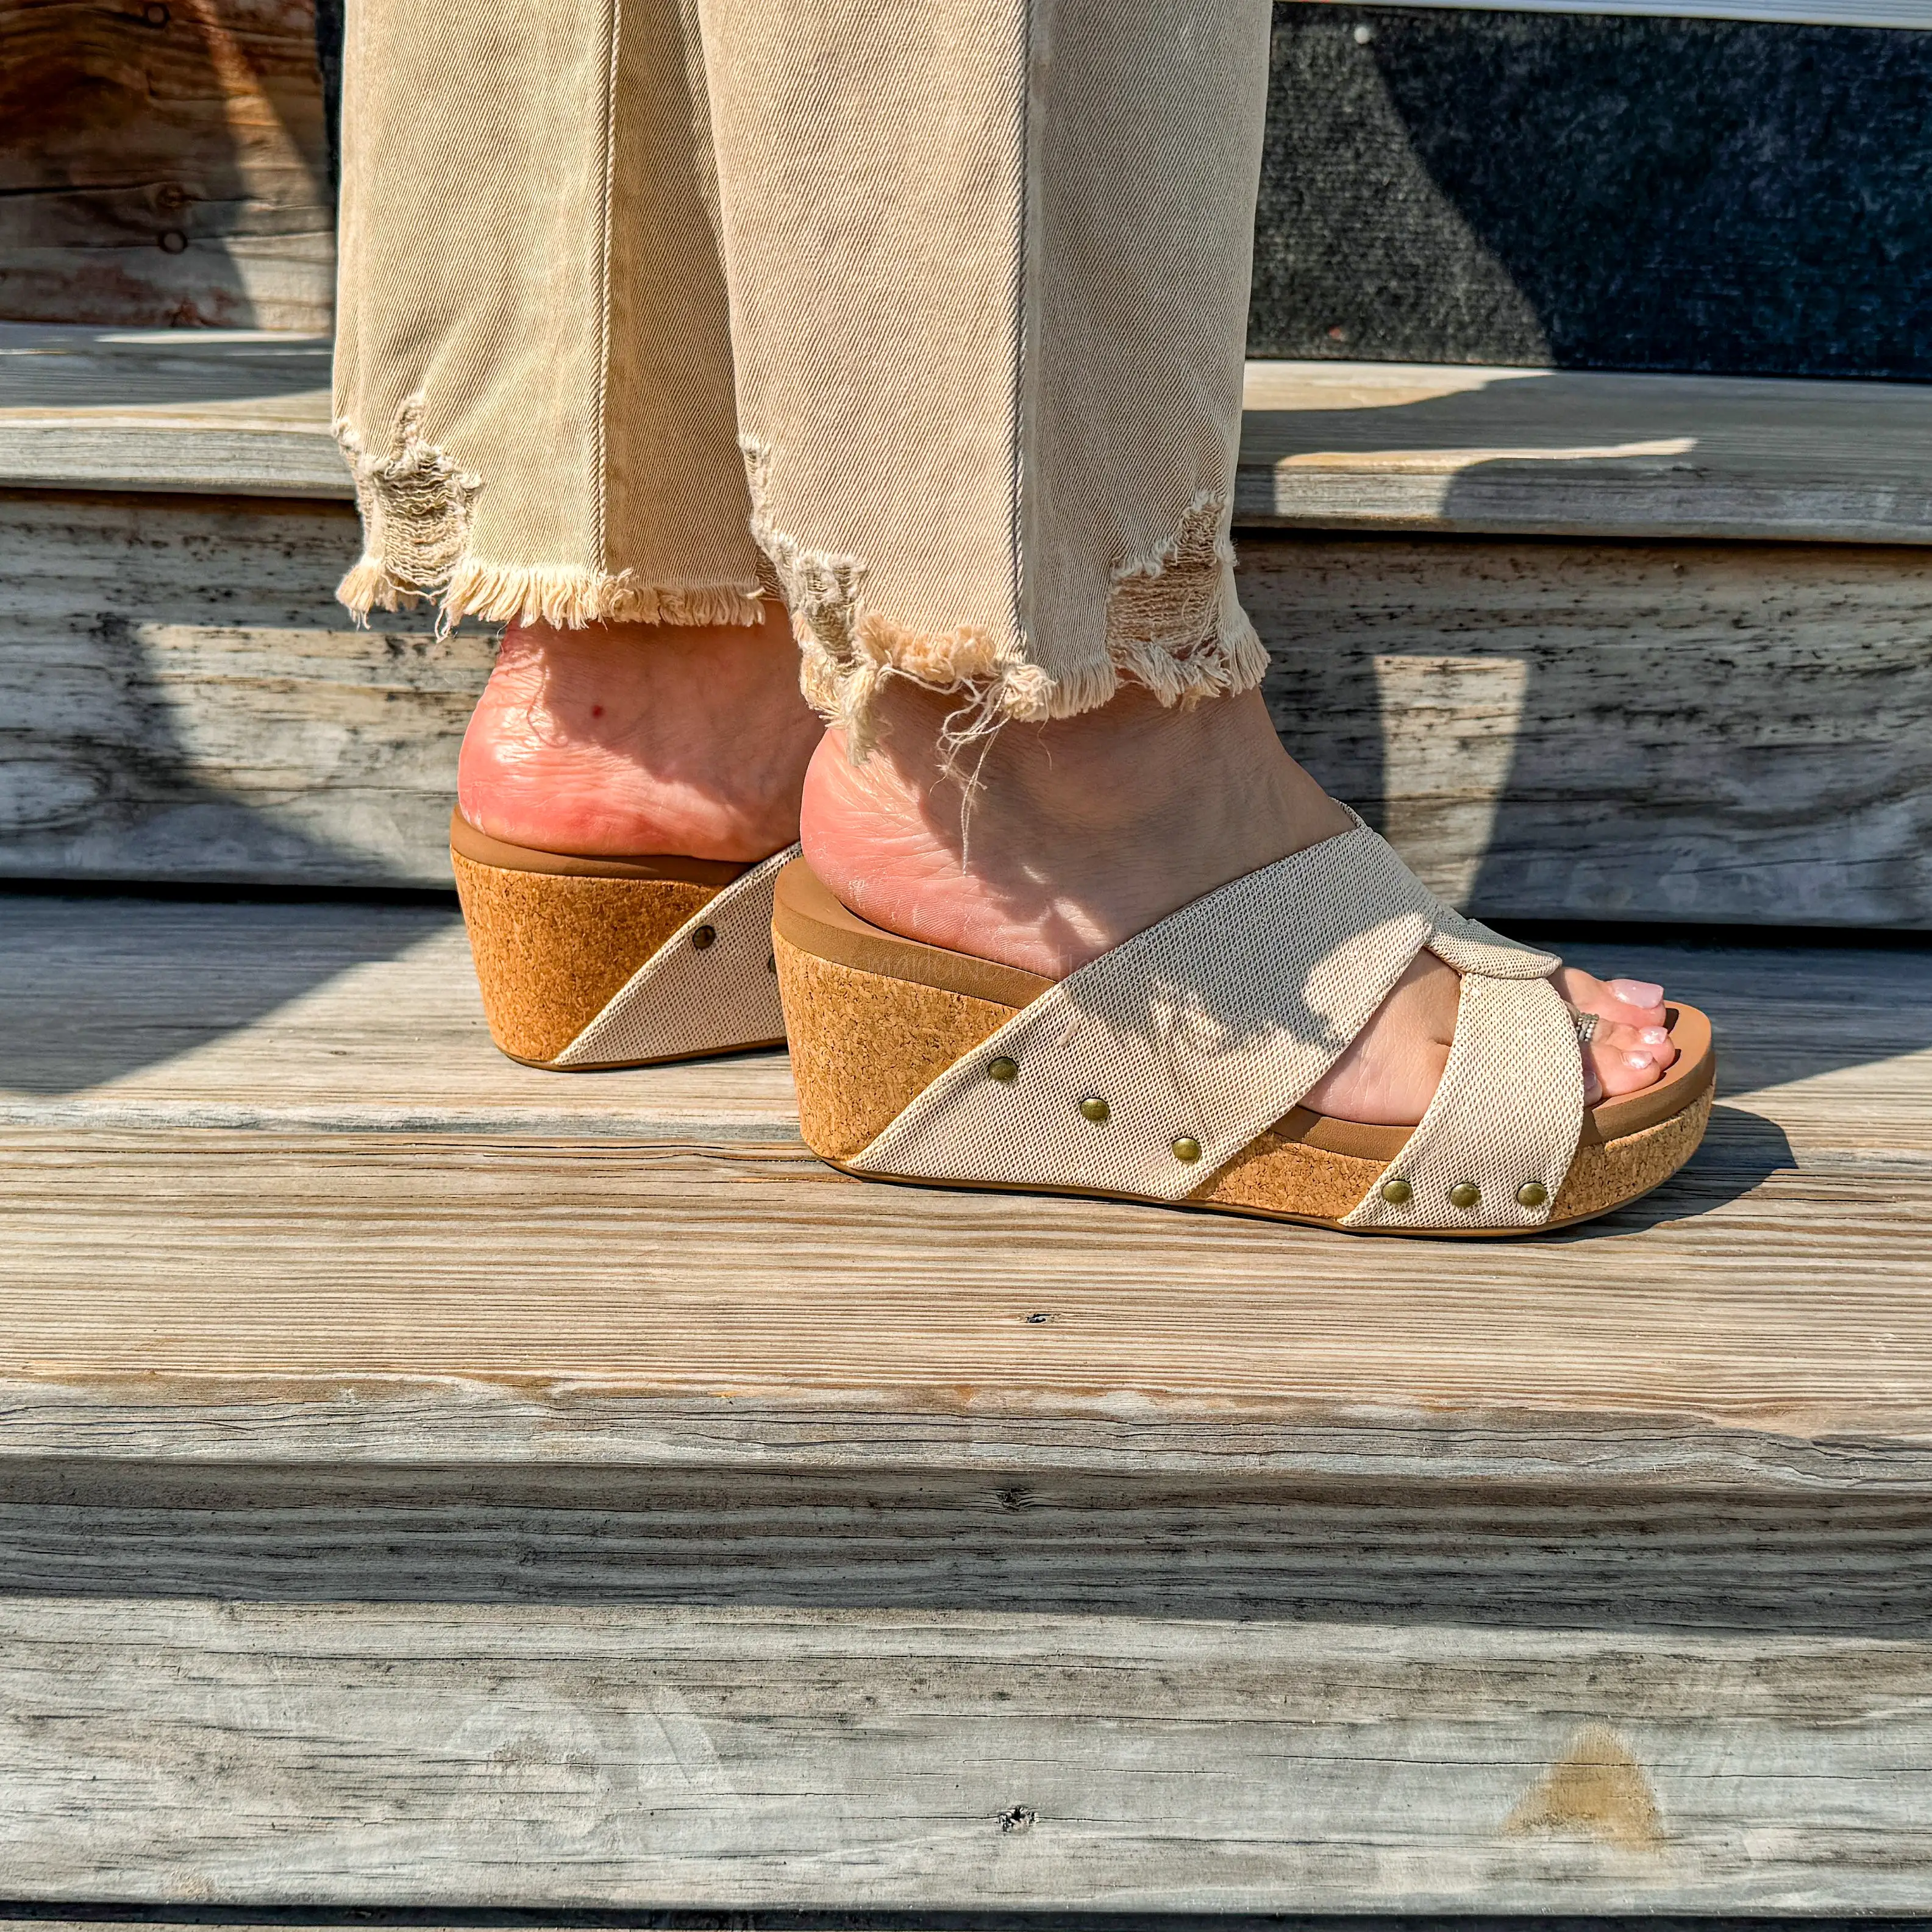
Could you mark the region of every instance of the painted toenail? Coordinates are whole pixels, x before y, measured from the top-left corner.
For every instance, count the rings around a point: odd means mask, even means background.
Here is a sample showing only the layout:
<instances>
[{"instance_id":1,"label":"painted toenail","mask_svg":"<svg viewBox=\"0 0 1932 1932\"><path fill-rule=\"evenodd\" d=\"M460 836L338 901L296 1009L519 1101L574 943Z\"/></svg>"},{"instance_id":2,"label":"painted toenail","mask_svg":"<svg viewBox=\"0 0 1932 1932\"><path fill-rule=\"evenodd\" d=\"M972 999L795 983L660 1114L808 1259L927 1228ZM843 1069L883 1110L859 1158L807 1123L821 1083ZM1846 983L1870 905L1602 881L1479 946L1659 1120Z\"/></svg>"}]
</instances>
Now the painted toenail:
<instances>
[{"instance_id":1,"label":"painted toenail","mask_svg":"<svg viewBox=\"0 0 1932 1932\"><path fill-rule=\"evenodd\" d=\"M1640 1033L1640 1040L1646 1046L1654 1046L1667 1044L1670 1040L1668 1028L1660 1027L1642 1028Z\"/></svg>"},{"instance_id":2,"label":"painted toenail","mask_svg":"<svg viewBox=\"0 0 1932 1932\"><path fill-rule=\"evenodd\" d=\"M1631 1051L1623 1055L1625 1065L1633 1070L1641 1071L1648 1070L1654 1064L1654 1057L1647 1052Z\"/></svg>"},{"instance_id":3,"label":"painted toenail","mask_svg":"<svg viewBox=\"0 0 1932 1932\"><path fill-rule=\"evenodd\" d=\"M1642 1008L1653 1007L1661 1003L1664 990L1660 985L1620 979L1610 982L1610 990L1618 1000L1624 1004Z\"/></svg>"}]
</instances>

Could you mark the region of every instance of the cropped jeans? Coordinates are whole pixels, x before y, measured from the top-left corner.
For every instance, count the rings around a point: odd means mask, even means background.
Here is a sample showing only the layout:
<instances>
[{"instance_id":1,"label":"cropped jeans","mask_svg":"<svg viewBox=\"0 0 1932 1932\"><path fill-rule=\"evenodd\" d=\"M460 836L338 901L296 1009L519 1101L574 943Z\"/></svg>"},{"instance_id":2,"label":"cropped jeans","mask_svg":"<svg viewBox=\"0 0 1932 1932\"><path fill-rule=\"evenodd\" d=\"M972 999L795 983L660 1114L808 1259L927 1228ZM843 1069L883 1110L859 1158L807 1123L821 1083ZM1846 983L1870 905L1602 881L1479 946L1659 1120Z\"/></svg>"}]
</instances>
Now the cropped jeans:
<instances>
[{"instance_id":1,"label":"cropped jeans","mask_svg":"<svg viewBox=\"0 0 1932 1932\"><path fill-rule=\"evenodd\" d=\"M585 624L754 622L782 598L802 647L806 694L863 750L877 692L894 676L958 695L962 734L1083 712L1131 681L1181 704L1258 683L1265 654L1235 598L1228 538L1268 62L1268 0L550 0L520 6L350 0L335 427L356 473L366 544L340 595L358 612L428 596L448 616Z\"/></svg>"}]
</instances>

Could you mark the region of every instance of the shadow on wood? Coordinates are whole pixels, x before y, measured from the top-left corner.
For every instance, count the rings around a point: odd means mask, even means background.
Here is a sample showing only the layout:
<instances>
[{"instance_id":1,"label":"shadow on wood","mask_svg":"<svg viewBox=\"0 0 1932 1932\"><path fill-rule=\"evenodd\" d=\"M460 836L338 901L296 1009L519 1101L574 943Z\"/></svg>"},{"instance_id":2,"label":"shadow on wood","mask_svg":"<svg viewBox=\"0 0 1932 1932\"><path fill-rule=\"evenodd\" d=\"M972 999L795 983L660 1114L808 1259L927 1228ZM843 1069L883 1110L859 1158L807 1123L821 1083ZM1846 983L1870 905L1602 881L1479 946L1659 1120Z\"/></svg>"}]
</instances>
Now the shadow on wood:
<instances>
[{"instance_id":1,"label":"shadow on wood","mask_svg":"<svg viewBox=\"0 0 1932 1932\"><path fill-rule=\"evenodd\" d=\"M0 1467L0 1561L8 1598L104 1595L311 1604L352 1602L619 1604L1320 1622L1641 1632L1707 1629L1917 1637L1932 1613L1932 1552L1923 1498L1799 1501L1695 1490L1540 1490L1534 1484L1288 1484L1227 1474L1205 1480L1075 1478L1052 1469L823 1474L601 1466L308 1468L236 1461L204 1468L103 1459L10 1459Z\"/></svg>"},{"instance_id":2,"label":"shadow on wood","mask_svg":"<svg viewBox=\"0 0 1932 1932\"><path fill-rule=\"evenodd\" d=\"M19 877L418 886L448 884L446 826L464 722L488 671L490 642L472 629L439 638L428 616L386 617L358 630L330 593L357 540L353 512L332 504L0 492L0 562L12 586L0 622L0 869Z\"/></svg>"}]
</instances>

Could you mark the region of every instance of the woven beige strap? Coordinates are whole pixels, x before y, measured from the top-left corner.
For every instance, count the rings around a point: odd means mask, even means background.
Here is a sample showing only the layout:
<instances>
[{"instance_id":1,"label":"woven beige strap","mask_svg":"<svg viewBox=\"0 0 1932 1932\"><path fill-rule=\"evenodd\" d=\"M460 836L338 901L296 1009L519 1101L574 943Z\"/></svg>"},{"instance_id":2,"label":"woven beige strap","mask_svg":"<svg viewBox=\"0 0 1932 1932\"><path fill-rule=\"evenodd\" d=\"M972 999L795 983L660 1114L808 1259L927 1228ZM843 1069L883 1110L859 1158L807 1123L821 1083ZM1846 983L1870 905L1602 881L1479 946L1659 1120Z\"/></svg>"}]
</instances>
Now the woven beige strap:
<instances>
[{"instance_id":1,"label":"woven beige strap","mask_svg":"<svg viewBox=\"0 0 1932 1932\"><path fill-rule=\"evenodd\" d=\"M1438 902L1429 950L1460 971L1480 973L1493 978L1530 980L1546 978L1561 967L1561 958L1497 934L1486 926Z\"/></svg>"},{"instance_id":2,"label":"woven beige strap","mask_svg":"<svg viewBox=\"0 0 1932 1932\"><path fill-rule=\"evenodd\" d=\"M1345 1051L1430 936L1443 908L1380 838L1360 826L1208 894L1092 962L1043 994L918 1096L851 1163L857 1169L914 1178L1055 1186L1173 1200L1183 1198L1291 1108Z\"/></svg>"},{"instance_id":3,"label":"woven beige strap","mask_svg":"<svg viewBox=\"0 0 1932 1932\"><path fill-rule=\"evenodd\" d=\"M1462 978L1456 1028L1445 1071L1429 1108L1401 1153L1341 1225L1350 1228L1529 1228L1546 1222L1578 1144L1584 1104L1582 1064L1573 1016L1546 977L1500 977L1471 970Z\"/></svg>"},{"instance_id":4,"label":"woven beige strap","mask_svg":"<svg viewBox=\"0 0 1932 1932\"><path fill-rule=\"evenodd\" d=\"M800 850L796 844L753 867L710 900L643 964L551 1064L564 1068L664 1059L769 1042L784 1038L785 1030L772 963L771 928L776 876Z\"/></svg>"}]
</instances>

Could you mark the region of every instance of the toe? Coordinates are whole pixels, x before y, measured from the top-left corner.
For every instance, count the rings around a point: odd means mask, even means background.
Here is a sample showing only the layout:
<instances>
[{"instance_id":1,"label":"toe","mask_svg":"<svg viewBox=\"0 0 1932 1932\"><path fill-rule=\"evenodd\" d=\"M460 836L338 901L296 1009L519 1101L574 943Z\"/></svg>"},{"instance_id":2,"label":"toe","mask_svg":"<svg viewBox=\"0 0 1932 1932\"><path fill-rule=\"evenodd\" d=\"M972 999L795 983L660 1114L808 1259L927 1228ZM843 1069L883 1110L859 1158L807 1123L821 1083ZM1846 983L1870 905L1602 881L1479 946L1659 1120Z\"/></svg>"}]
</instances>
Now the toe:
<instances>
[{"instance_id":1,"label":"toe","mask_svg":"<svg viewBox=\"0 0 1932 1932\"><path fill-rule=\"evenodd\" d=\"M1664 1024L1664 1010L1662 988L1653 983L1623 979L1605 982L1576 968L1564 967L1553 976L1558 992L1568 1002L1581 1011L1596 1013L1604 1020L1637 1028L1652 1028Z\"/></svg>"},{"instance_id":2,"label":"toe","mask_svg":"<svg viewBox=\"0 0 1932 1932\"><path fill-rule=\"evenodd\" d=\"M1585 1053L1586 1096L1613 1098L1637 1091L1654 1084L1676 1059L1676 1052L1662 1027L1635 1027L1612 1022L1600 1024Z\"/></svg>"}]
</instances>

